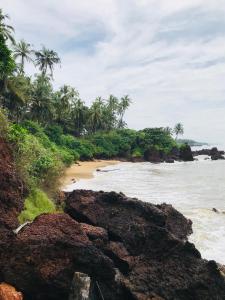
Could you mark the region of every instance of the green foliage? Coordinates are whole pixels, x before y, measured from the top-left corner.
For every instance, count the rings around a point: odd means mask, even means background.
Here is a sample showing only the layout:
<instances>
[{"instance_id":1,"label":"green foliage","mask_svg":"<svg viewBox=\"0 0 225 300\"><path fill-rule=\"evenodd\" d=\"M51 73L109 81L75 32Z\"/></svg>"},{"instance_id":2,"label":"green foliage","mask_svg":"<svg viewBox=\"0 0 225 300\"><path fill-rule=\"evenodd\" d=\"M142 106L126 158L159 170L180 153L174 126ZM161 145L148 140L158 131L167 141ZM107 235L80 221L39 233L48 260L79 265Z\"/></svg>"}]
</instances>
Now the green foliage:
<instances>
[{"instance_id":1,"label":"green foliage","mask_svg":"<svg viewBox=\"0 0 225 300\"><path fill-rule=\"evenodd\" d=\"M48 197L44 192L39 189L33 189L25 200L24 209L19 216L19 220L21 224L22 224L27 221L32 221L39 215L43 213L52 213L56 212L56 208L53 202Z\"/></svg>"},{"instance_id":2,"label":"green foliage","mask_svg":"<svg viewBox=\"0 0 225 300\"><path fill-rule=\"evenodd\" d=\"M5 40L1 34L1 31L0 33L0 80L2 80L7 76L11 74L15 68L15 63L13 59L11 51L9 49L6 44Z\"/></svg>"},{"instance_id":3,"label":"green foliage","mask_svg":"<svg viewBox=\"0 0 225 300\"><path fill-rule=\"evenodd\" d=\"M13 123L10 127L8 138L11 143L14 144L14 152L17 165L22 177L25 181L29 187L38 185L45 186L55 185L56 179L61 173L63 169L63 163L60 157L61 153L54 144L49 141L47 136L40 129L34 134L29 133L27 129L21 126Z\"/></svg>"},{"instance_id":4,"label":"green foliage","mask_svg":"<svg viewBox=\"0 0 225 300\"><path fill-rule=\"evenodd\" d=\"M8 133L9 127L8 118L7 120L6 112L0 108L0 137L6 137Z\"/></svg>"}]
</instances>

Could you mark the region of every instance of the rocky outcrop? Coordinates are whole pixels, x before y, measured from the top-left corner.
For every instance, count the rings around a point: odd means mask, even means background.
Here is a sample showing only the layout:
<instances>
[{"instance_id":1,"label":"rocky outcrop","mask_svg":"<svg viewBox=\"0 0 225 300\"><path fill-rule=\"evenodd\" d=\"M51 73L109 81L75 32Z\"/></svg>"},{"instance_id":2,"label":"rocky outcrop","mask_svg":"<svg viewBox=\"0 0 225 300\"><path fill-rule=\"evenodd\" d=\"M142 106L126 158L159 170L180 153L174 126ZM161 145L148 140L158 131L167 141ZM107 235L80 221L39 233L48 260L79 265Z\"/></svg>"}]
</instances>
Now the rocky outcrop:
<instances>
[{"instance_id":1,"label":"rocky outcrop","mask_svg":"<svg viewBox=\"0 0 225 300\"><path fill-rule=\"evenodd\" d=\"M16 169L14 164L11 150L7 143L0 137L0 230L4 228L5 229L15 229L18 225L17 217L23 208L23 200L26 194L26 189L25 189L22 181L17 174Z\"/></svg>"},{"instance_id":2,"label":"rocky outcrop","mask_svg":"<svg viewBox=\"0 0 225 300\"><path fill-rule=\"evenodd\" d=\"M116 278L111 284L98 280L105 299L154 299L154 297L161 299L225 299L225 284L215 262L209 262L201 259L200 253L195 249L194 245L186 241L187 235L191 233L191 222L187 220L178 212L171 207L165 204L156 206L132 199L128 198L121 194L85 191L77 191L67 194L66 205L66 211L73 218L80 222L84 222L94 226L104 228L108 234L108 241L103 244L99 243L99 238L96 239L98 247L111 258L115 266L118 270ZM119 294L110 295L107 286L117 286L122 285L125 289L115 289Z\"/></svg>"},{"instance_id":3,"label":"rocky outcrop","mask_svg":"<svg viewBox=\"0 0 225 300\"><path fill-rule=\"evenodd\" d=\"M23 207L23 202L27 192L22 181L19 177L14 164L13 159L12 152L9 146L4 139L0 137L0 283L2 280L2 263L5 263L2 257L4 253L9 251L10 244L14 238L13 229L17 228L18 224L17 217L21 211Z\"/></svg>"},{"instance_id":4,"label":"rocky outcrop","mask_svg":"<svg viewBox=\"0 0 225 300\"><path fill-rule=\"evenodd\" d=\"M192 232L191 222L170 205L155 205L128 198L122 194L86 191L81 190L65 194L66 204L66 213L56 214L44 214L35 219L33 223L25 226L15 237L2 257L2 272L4 281L10 283L23 293L25 299L49 300L68 299L72 286L80 287L80 293L84 291L81 282L73 276L75 271L85 274L83 278L89 287L89 299L98 299L117 300L178 299L195 299L202 300L225 299L225 282L215 262L203 260L200 254L191 243L187 242L187 236ZM87 283L89 277L92 281Z\"/></svg>"},{"instance_id":5,"label":"rocky outcrop","mask_svg":"<svg viewBox=\"0 0 225 300\"><path fill-rule=\"evenodd\" d=\"M144 157L145 161L148 161L154 163L159 163L164 161L163 156L163 155L162 151L158 150L156 147L152 146L148 148L144 153Z\"/></svg>"},{"instance_id":6,"label":"rocky outcrop","mask_svg":"<svg viewBox=\"0 0 225 300\"><path fill-rule=\"evenodd\" d=\"M183 161L192 161L194 160L191 148L188 144L184 144L186 145L182 145L180 149L180 159Z\"/></svg>"},{"instance_id":7,"label":"rocky outcrop","mask_svg":"<svg viewBox=\"0 0 225 300\"><path fill-rule=\"evenodd\" d=\"M224 156L225 152L220 150L219 151L217 147L214 147L210 149L203 149L195 151L193 151L193 155L196 156L201 155L205 155L210 156L212 160L217 160L221 159L224 160L225 158Z\"/></svg>"}]
</instances>

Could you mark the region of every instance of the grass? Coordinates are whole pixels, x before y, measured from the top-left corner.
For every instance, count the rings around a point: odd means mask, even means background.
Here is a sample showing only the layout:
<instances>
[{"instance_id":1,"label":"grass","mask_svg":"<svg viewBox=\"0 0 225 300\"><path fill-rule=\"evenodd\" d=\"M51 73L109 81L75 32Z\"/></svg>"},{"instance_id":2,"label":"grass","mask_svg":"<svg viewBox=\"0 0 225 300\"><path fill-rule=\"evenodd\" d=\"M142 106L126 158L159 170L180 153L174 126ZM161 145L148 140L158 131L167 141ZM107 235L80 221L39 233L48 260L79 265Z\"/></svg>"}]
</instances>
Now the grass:
<instances>
[{"instance_id":1,"label":"grass","mask_svg":"<svg viewBox=\"0 0 225 300\"><path fill-rule=\"evenodd\" d=\"M54 213L56 212L56 208L54 203L48 197L44 192L39 189L33 189L25 200L24 209L19 216L19 222L22 224L26 222L27 221L32 221L39 215L43 213Z\"/></svg>"}]
</instances>

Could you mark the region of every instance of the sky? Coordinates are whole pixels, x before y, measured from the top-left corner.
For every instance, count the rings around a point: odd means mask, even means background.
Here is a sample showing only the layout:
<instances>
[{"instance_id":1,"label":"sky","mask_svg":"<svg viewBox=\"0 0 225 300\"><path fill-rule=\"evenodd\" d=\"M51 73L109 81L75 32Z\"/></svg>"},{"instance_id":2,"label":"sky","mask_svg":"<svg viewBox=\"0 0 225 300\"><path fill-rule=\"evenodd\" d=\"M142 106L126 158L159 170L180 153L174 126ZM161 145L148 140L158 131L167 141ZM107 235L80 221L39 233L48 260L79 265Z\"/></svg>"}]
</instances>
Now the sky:
<instances>
[{"instance_id":1,"label":"sky","mask_svg":"<svg viewBox=\"0 0 225 300\"><path fill-rule=\"evenodd\" d=\"M147 127L173 126L178 122L182 122L185 130L184 137L207 142L225 144L225 0L81 0L46 0L42 1L32 0L0 0L0 6L11 18L10 22L16 28L16 39L24 39L38 49L43 45L56 51L61 59L61 67L56 67L54 73L54 85L58 87L67 84L77 88L82 99L89 103L99 96L105 98L112 94L118 97L128 94L133 102L125 117L129 128L140 129ZM27 71L32 74L36 72L32 66L27 66Z\"/></svg>"}]
</instances>

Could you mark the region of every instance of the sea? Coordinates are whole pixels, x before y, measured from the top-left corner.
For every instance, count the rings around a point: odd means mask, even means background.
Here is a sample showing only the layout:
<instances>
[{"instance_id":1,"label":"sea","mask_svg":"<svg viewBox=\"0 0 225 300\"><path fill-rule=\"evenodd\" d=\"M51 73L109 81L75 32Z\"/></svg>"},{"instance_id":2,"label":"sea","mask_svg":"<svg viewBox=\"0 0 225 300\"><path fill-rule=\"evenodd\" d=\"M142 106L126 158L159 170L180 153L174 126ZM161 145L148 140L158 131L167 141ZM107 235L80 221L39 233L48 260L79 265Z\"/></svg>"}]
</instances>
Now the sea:
<instances>
[{"instance_id":1,"label":"sea","mask_svg":"<svg viewBox=\"0 0 225 300\"><path fill-rule=\"evenodd\" d=\"M193 224L193 234L189 236L189 241L194 243L196 247L201 253L202 257L209 260L216 260L218 263L225 264L225 161L221 160L216 161L212 161L205 156L198 156L196 161L190 162L182 162L154 164L148 162L136 163L125 162L110 166L100 169L104 172L94 172L94 178L81 180L66 187L67 192L77 189L85 189L122 192L128 196L137 198L144 201L156 204L165 203L171 204L186 217L192 220ZM208 147L194 147L191 149L195 150ZM216 209L216 213L213 209Z\"/></svg>"}]
</instances>

